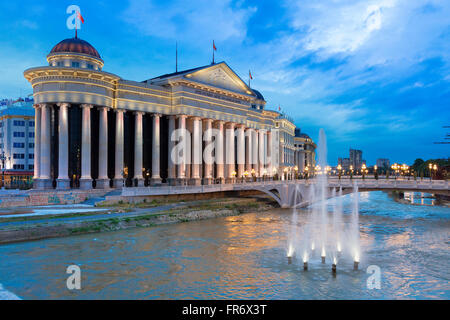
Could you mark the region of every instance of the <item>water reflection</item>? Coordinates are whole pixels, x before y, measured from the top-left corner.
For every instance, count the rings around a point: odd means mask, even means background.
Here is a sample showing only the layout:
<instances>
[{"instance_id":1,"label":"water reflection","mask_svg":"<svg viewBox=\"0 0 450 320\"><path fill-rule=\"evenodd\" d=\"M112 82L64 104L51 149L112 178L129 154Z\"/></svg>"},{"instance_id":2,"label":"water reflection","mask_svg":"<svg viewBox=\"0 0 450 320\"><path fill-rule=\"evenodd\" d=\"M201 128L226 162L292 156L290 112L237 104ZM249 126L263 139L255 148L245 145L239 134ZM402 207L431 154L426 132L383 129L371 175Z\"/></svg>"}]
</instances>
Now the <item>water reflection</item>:
<instances>
[{"instance_id":1,"label":"water reflection","mask_svg":"<svg viewBox=\"0 0 450 320\"><path fill-rule=\"evenodd\" d=\"M450 298L450 257L449 246L450 208L405 205L394 201L383 192L371 192L362 198L360 210L361 250L363 254L359 271L353 271L351 264L338 264L336 279L331 274L330 265L312 261L307 272L298 264L288 265L285 257L287 237L291 222L291 210L281 210L157 227L5 245L0 246L0 283L7 289L24 298L92 299L194 299L203 298L226 299L311 299ZM65 286L66 276L65 269L69 264L79 264L82 270L82 291L70 293ZM366 285L367 275L364 270L371 264L380 266L382 274L382 290L367 290ZM344 218L351 213L351 196L344 196ZM306 210L299 212L297 224L305 223Z\"/></svg>"},{"instance_id":2,"label":"water reflection","mask_svg":"<svg viewBox=\"0 0 450 320\"><path fill-rule=\"evenodd\" d=\"M420 205L429 205L433 206L437 204L437 202L435 198L432 194L428 193L418 192L404 192L404 194L403 199L407 202L411 204Z\"/></svg>"}]
</instances>

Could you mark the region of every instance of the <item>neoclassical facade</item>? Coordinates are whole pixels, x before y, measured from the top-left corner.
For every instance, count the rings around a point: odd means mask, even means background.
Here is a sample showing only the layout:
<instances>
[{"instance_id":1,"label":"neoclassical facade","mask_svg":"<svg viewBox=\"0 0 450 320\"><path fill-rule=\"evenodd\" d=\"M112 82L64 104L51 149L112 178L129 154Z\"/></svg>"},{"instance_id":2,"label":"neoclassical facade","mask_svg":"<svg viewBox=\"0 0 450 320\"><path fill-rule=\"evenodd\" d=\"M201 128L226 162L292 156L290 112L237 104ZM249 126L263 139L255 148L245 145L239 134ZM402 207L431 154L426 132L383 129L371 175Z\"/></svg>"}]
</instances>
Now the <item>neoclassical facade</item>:
<instances>
[{"instance_id":1,"label":"neoclassical facade","mask_svg":"<svg viewBox=\"0 0 450 320\"><path fill-rule=\"evenodd\" d=\"M295 165L298 169L299 173L303 173L304 174L308 172L313 174L316 165L315 158L315 153L316 145L313 141L307 134L301 133L300 129L297 128L295 131L294 144L294 159Z\"/></svg>"},{"instance_id":2,"label":"neoclassical facade","mask_svg":"<svg viewBox=\"0 0 450 320\"><path fill-rule=\"evenodd\" d=\"M34 176L35 188L81 189L170 184L192 185L231 182L253 175L258 178L273 176L277 171L279 166L268 166L261 160L262 155L270 156L273 131L280 117L280 113L264 109L266 102L260 92L251 88L224 62L209 65L164 75L141 82L125 80L118 76L102 70L104 63L96 49L87 42L78 38L69 38L58 43L47 56L49 65L27 69L23 74L33 87L35 106L35 149ZM204 150L210 141L214 142L216 159L228 159L214 164L195 161L175 163L170 155L174 145L171 134L177 129L189 130L192 150ZM214 139L205 135L211 127L217 129L220 134ZM228 129L236 134L230 139L223 133ZM191 152L188 160L196 156ZM284 157L281 153L275 152L277 156Z\"/></svg>"}]
</instances>

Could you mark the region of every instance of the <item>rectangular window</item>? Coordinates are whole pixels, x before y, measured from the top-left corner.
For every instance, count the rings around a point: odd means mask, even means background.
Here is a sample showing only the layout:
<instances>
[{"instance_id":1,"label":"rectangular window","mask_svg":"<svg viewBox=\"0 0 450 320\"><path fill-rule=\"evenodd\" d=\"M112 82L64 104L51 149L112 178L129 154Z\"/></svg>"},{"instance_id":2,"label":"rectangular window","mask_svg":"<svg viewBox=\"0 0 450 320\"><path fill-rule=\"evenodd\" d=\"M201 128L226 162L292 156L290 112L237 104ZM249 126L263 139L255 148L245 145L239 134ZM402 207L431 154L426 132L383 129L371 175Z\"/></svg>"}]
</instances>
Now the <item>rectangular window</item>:
<instances>
[{"instance_id":1,"label":"rectangular window","mask_svg":"<svg viewBox=\"0 0 450 320\"><path fill-rule=\"evenodd\" d=\"M30 138L34 138L35 137L35 133L33 132L29 132L29 136Z\"/></svg>"},{"instance_id":2,"label":"rectangular window","mask_svg":"<svg viewBox=\"0 0 450 320\"><path fill-rule=\"evenodd\" d=\"M81 67L80 66L80 63L78 62L74 62L76 61L72 62L72 67L77 68Z\"/></svg>"},{"instance_id":3,"label":"rectangular window","mask_svg":"<svg viewBox=\"0 0 450 320\"><path fill-rule=\"evenodd\" d=\"M25 121L19 120L14 120L13 123L14 126L25 126Z\"/></svg>"},{"instance_id":4,"label":"rectangular window","mask_svg":"<svg viewBox=\"0 0 450 320\"><path fill-rule=\"evenodd\" d=\"M29 143L29 148L34 148L35 143L34 145L34 143Z\"/></svg>"},{"instance_id":5,"label":"rectangular window","mask_svg":"<svg viewBox=\"0 0 450 320\"><path fill-rule=\"evenodd\" d=\"M23 159L25 158L25 154L14 153L13 155L13 159Z\"/></svg>"},{"instance_id":6,"label":"rectangular window","mask_svg":"<svg viewBox=\"0 0 450 320\"><path fill-rule=\"evenodd\" d=\"M25 133L23 132L13 132L13 136L16 137L25 137Z\"/></svg>"},{"instance_id":7,"label":"rectangular window","mask_svg":"<svg viewBox=\"0 0 450 320\"><path fill-rule=\"evenodd\" d=\"M87 68L90 69L94 69L94 66L91 64L87 64Z\"/></svg>"},{"instance_id":8,"label":"rectangular window","mask_svg":"<svg viewBox=\"0 0 450 320\"><path fill-rule=\"evenodd\" d=\"M58 67L63 67L63 62L62 61L58 61L57 64Z\"/></svg>"},{"instance_id":9,"label":"rectangular window","mask_svg":"<svg viewBox=\"0 0 450 320\"><path fill-rule=\"evenodd\" d=\"M34 154L29 154L29 159L34 159Z\"/></svg>"},{"instance_id":10,"label":"rectangular window","mask_svg":"<svg viewBox=\"0 0 450 320\"><path fill-rule=\"evenodd\" d=\"M28 169L30 170L34 170L34 165L28 165Z\"/></svg>"},{"instance_id":11,"label":"rectangular window","mask_svg":"<svg viewBox=\"0 0 450 320\"><path fill-rule=\"evenodd\" d=\"M33 121L29 121L29 125L30 127L34 127L35 126L35 122Z\"/></svg>"},{"instance_id":12,"label":"rectangular window","mask_svg":"<svg viewBox=\"0 0 450 320\"><path fill-rule=\"evenodd\" d=\"M25 144L24 143L14 142L13 145L14 148L24 148Z\"/></svg>"},{"instance_id":13,"label":"rectangular window","mask_svg":"<svg viewBox=\"0 0 450 320\"><path fill-rule=\"evenodd\" d=\"M23 170L24 169L24 165L22 164L14 164L13 167L13 169L19 170Z\"/></svg>"}]
</instances>

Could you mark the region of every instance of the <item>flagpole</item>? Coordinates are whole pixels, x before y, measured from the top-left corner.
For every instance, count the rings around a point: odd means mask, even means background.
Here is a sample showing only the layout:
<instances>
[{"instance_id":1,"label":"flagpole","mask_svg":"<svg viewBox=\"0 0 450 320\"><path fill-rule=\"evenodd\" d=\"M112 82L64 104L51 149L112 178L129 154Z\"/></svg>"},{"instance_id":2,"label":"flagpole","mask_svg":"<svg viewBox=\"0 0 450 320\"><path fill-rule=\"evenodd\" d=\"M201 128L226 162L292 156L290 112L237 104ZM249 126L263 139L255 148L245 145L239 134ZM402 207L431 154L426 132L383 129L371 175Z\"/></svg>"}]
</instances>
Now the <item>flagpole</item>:
<instances>
[{"instance_id":1,"label":"flagpole","mask_svg":"<svg viewBox=\"0 0 450 320\"><path fill-rule=\"evenodd\" d=\"M214 47L214 39L213 41L213 49L212 47L213 55L212 64L214 64L214 50L215 52Z\"/></svg>"},{"instance_id":2,"label":"flagpole","mask_svg":"<svg viewBox=\"0 0 450 320\"><path fill-rule=\"evenodd\" d=\"M177 41L176 43L176 72L178 72L178 61L177 46Z\"/></svg>"}]
</instances>

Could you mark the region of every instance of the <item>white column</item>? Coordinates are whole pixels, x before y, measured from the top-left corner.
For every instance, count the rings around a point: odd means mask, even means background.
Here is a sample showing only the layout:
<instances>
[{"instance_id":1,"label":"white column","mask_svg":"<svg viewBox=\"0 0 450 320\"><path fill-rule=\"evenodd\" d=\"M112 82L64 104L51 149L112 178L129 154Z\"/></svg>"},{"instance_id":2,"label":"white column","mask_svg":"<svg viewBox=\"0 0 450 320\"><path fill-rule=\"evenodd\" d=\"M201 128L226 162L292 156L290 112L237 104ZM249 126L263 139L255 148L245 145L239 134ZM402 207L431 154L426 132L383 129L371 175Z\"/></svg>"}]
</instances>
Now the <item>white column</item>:
<instances>
[{"instance_id":1,"label":"white column","mask_svg":"<svg viewBox=\"0 0 450 320\"><path fill-rule=\"evenodd\" d=\"M40 177L39 188L51 188L50 171L50 145L51 141L50 123L50 106L42 103L41 108L41 120L40 151Z\"/></svg>"},{"instance_id":2,"label":"white column","mask_svg":"<svg viewBox=\"0 0 450 320\"><path fill-rule=\"evenodd\" d=\"M90 116L92 105L86 104L82 104L82 134L81 157L82 162L81 166L80 189L92 189L91 163L91 118Z\"/></svg>"},{"instance_id":3,"label":"white column","mask_svg":"<svg viewBox=\"0 0 450 320\"><path fill-rule=\"evenodd\" d=\"M273 166L272 144L272 133L273 132L269 131L267 133L267 157L268 161L267 166L267 175L270 177L274 176L273 175Z\"/></svg>"},{"instance_id":4,"label":"white column","mask_svg":"<svg viewBox=\"0 0 450 320\"><path fill-rule=\"evenodd\" d=\"M205 131L204 131L205 151L205 155L208 157L205 157L204 172L203 184L210 184L212 183L213 175L213 161L212 157L210 158L213 149L212 128L212 124L213 120L211 119L204 119L203 122Z\"/></svg>"},{"instance_id":5,"label":"white column","mask_svg":"<svg viewBox=\"0 0 450 320\"><path fill-rule=\"evenodd\" d=\"M109 188L108 167L108 107L99 107L99 155L98 174L98 178L96 182L96 188Z\"/></svg>"},{"instance_id":6,"label":"white column","mask_svg":"<svg viewBox=\"0 0 450 320\"><path fill-rule=\"evenodd\" d=\"M40 147L41 125L41 115L42 109L40 105L36 104L35 106L34 104L35 112L35 133L34 144L35 142L34 149L34 178L33 176L34 184L34 188L38 188L39 186L38 180L40 179Z\"/></svg>"},{"instance_id":7,"label":"white column","mask_svg":"<svg viewBox=\"0 0 450 320\"><path fill-rule=\"evenodd\" d=\"M195 116L192 120L192 150L191 154L192 156L191 179L191 184L196 185L201 185L200 174L200 167L202 156L202 148L200 142L201 142L200 137L201 137L200 128L200 118Z\"/></svg>"},{"instance_id":8,"label":"white column","mask_svg":"<svg viewBox=\"0 0 450 320\"><path fill-rule=\"evenodd\" d=\"M182 155L178 154L176 154L177 157L181 157L178 162L177 169L177 180L179 184L184 184L185 182L186 157L187 155L186 148L185 148ZM184 142L182 143L186 143L186 139L188 138L186 134L186 115L179 115L178 118L178 131L177 138L179 142L182 141Z\"/></svg>"},{"instance_id":9,"label":"white column","mask_svg":"<svg viewBox=\"0 0 450 320\"><path fill-rule=\"evenodd\" d=\"M67 103L59 103L59 127L58 138L59 142L58 153L58 168L57 189L66 189L70 188L70 182L68 174L68 155L69 151L68 132L68 109L70 105Z\"/></svg>"},{"instance_id":10,"label":"white column","mask_svg":"<svg viewBox=\"0 0 450 320\"><path fill-rule=\"evenodd\" d=\"M114 187L119 188L123 188L123 183L124 177L123 179L124 161L124 110L120 109L116 109L116 118L115 151L115 170L114 183Z\"/></svg>"},{"instance_id":11,"label":"white column","mask_svg":"<svg viewBox=\"0 0 450 320\"><path fill-rule=\"evenodd\" d=\"M259 138L258 147L259 153L258 157L259 161L259 176L262 177L263 177L264 173L265 162L264 158L265 160L265 131L264 129L260 129L259 132Z\"/></svg>"},{"instance_id":12,"label":"white column","mask_svg":"<svg viewBox=\"0 0 450 320\"><path fill-rule=\"evenodd\" d=\"M235 128L235 124L233 123L227 123L226 130L226 155L227 177L227 183L234 183L235 181L235 177L232 172L235 172L235 136L234 132Z\"/></svg>"},{"instance_id":13,"label":"white column","mask_svg":"<svg viewBox=\"0 0 450 320\"><path fill-rule=\"evenodd\" d=\"M249 128L246 131L246 142L247 140L246 149L246 170L250 178L252 166L253 161L252 157L253 153L253 129Z\"/></svg>"},{"instance_id":14,"label":"white column","mask_svg":"<svg viewBox=\"0 0 450 320\"><path fill-rule=\"evenodd\" d=\"M203 164L202 166L203 160L203 123L201 118L199 118L199 133L198 140L199 148L198 152L199 160L199 179L200 179L199 183L201 186L201 180L203 176Z\"/></svg>"},{"instance_id":15,"label":"white column","mask_svg":"<svg viewBox=\"0 0 450 320\"><path fill-rule=\"evenodd\" d=\"M258 136L258 130L253 130L255 131L252 131L252 168L254 171L255 172L255 176L258 177L259 176L258 171L259 173L258 158L258 141L259 143Z\"/></svg>"},{"instance_id":16,"label":"white column","mask_svg":"<svg viewBox=\"0 0 450 320\"><path fill-rule=\"evenodd\" d=\"M244 125L238 125L237 130L237 166L238 168L237 172L237 176L240 180L244 175L245 165L245 157L246 153L245 146L245 140Z\"/></svg>"},{"instance_id":17,"label":"white column","mask_svg":"<svg viewBox=\"0 0 450 320\"><path fill-rule=\"evenodd\" d=\"M161 114L153 114L153 126L152 149L152 171L151 184L157 184L161 183L160 170L160 120Z\"/></svg>"},{"instance_id":18,"label":"white column","mask_svg":"<svg viewBox=\"0 0 450 320\"><path fill-rule=\"evenodd\" d=\"M216 179L220 179L221 183L223 183L224 175L224 149L223 151L224 145L224 121L217 121L217 124L218 134L216 138L216 142L215 149L216 155L215 157L217 170L216 175Z\"/></svg>"},{"instance_id":19,"label":"white column","mask_svg":"<svg viewBox=\"0 0 450 320\"><path fill-rule=\"evenodd\" d=\"M135 114L135 138L134 171L134 180L137 179L138 187L144 186L143 169L143 116L144 112L137 111Z\"/></svg>"},{"instance_id":20,"label":"white column","mask_svg":"<svg viewBox=\"0 0 450 320\"><path fill-rule=\"evenodd\" d=\"M174 134L175 130L175 124L176 116L172 115L170 117L169 115L168 132L168 182L170 185L174 185L176 181L176 169L173 156L174 157L175 155L171 153L174 151L175 143L171 138L175 138Z\"/></svg>"}]
</instances>

